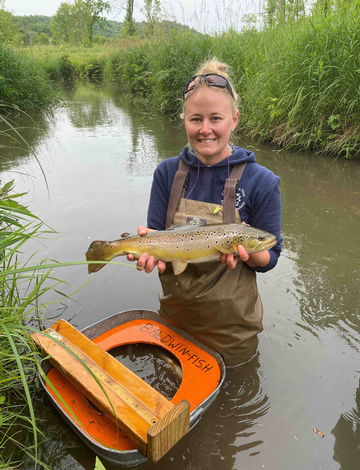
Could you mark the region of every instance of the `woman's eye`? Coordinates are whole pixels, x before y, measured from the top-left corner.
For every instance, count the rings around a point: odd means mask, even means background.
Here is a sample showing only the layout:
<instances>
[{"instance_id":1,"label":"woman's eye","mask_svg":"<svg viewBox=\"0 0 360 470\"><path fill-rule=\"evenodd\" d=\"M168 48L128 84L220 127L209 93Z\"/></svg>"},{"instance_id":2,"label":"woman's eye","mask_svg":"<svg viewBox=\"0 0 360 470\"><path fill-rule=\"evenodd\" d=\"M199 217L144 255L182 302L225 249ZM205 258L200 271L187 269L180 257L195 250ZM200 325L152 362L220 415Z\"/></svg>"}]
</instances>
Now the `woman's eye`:
<instances>
[{"instance_id":1,"label":"woman's eye","mask_svg":"<svg viewBox=\"0 0 360 470\"><path fill-rule=\"evenodd\" d=\"M221 119L220 117L216 116L215 115L212 119L212 120L217 121Z\"/></svg>"}]
</instances>

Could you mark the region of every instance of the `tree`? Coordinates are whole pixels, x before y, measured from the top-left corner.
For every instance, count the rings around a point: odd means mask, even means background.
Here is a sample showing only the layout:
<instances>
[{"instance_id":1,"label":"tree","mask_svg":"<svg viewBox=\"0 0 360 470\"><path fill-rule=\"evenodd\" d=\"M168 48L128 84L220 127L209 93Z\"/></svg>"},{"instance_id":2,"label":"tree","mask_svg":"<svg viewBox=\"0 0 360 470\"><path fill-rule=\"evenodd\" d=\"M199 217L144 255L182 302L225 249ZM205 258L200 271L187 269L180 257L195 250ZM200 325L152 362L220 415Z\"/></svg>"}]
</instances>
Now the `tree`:
<instances>
[{"instance_id":1,"label":"tree","mask_svg":"<svg viewBox=\"0 0 360 470\"><path fill-rule=\"evenodd\" d=\"M297 21L300 17L305 15L305 4L306 0L266 0L265 5L265 25L269 27L273 27L279 25L286 26L289 21Z\"/></svg>"},{"instance_id":2,"label":"tree","mask_svg":"<svg viewBox=\"0 0 360 470\"><path fill-rule=\"evenodd\" d=\"M60 4L60 5L54 17L50 24L52 39L54 43L61 42L70 42L71 38L71 24L72 6L69 4L64 2Z\"/></svg>"},{"instance_id":3,"label":"tree","mask_svg":"<svg viewBox=\"0 0 360 470\"><path fill-rule=\"evenodd\" d=\"M146 27L146 31L148 35L152 35L154 32L155 26L159 21L160 14L161 10L161 7L160 0L144 0L144 6L143 10L145 14L147 24Z\"/></svg>"},{"instance_id":4,"label":"tree","mask_svg":"<svg viewBox=\"0 0 360 470\"><path fill-rule=\"evenodd\" d=\"M97 23L101 27L106 23L106 19L101 16L104 10L108 13L111 9L109 1L99 0L83 0L90 15L90 19L88 25L88 37L91 44L93 38L94 28Z\"/></svg>"},{"instance_id":5,"label":"tree","mask_svg":"<svg viewBox=\"0 0 360 470\"><path fill-rule=\"evenodd\" d=\"M13 15L9 12L8 12L1 8L0 11L0 43L6 44L10 44L16 46L20 46L22 42L22 36L18 29L18 27L14 20ZM0 5L1 6L5 5L3 1Z\"/></svg>"},{"instance_id":6,"label":"tree","mask_svg":"<svg viewBox=\"0 0 360 470\"><path fill-rule=\"evenodd\" d=\"M51 29L54 42L66 42L80 44L92 43L93 39L94 28L96 24L103 25L106 20L101 16L102 12L110 10L110 2L102 0L75 0L73 5L63 2L57 11L51 23Z\"/></svg>"},{"instance_id":7,"label":"tree","mask_svg":"<svg viewBox=\"0 0 360 470\"><path fill-rule=\"evenodd\" d=\"M135 0L112 0L112 9L117 13L115 14L119 14L125 11L125 16L121 33L122 36L134 36L136 33L136 27L135 22L133 16L134 6Z\"/></svg>"},{"instance_id":8,"label":"tree","mask_svg":"<svg viewBox=\"0 0 360 470\"><path fill-rule=\"evenodd\" d=\"M50 44L49 43L49 36L44 33L42 33L37 37L36 42L37 44L46 45Z\"/></svg>"}]
</instances>

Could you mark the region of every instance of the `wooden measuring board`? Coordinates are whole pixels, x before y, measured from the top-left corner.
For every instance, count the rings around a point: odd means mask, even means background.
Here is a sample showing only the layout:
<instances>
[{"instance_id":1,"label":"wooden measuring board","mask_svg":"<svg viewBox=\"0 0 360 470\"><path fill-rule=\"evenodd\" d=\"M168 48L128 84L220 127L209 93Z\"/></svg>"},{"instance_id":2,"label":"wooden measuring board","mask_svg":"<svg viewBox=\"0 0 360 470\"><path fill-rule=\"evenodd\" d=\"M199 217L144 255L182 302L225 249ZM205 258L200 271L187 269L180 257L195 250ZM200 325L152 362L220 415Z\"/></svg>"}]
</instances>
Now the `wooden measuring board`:
<instances>
[{"instance_id":1,"label":"wooden measuring board","mask_svg":"<svg viewBox=\"0 0 360 470\"><path fill-rule=\"evenodd\" d=\"M190 425L190 404L184 399L176 406L127 368L64 320L59 320L50 328L43 333L35 333L31 335L35 341L51 359L52 364L113 422L121 429L127 433L153 464L157 461L188 432Z\"/></svg>"}]
</instances>

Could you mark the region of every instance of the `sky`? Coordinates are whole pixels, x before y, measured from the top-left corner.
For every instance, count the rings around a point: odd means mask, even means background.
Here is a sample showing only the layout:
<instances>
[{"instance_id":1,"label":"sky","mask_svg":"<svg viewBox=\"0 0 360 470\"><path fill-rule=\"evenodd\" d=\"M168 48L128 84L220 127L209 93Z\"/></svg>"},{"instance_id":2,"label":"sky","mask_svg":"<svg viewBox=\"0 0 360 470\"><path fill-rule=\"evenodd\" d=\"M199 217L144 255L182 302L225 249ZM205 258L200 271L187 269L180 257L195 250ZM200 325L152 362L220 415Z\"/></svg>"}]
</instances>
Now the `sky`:
<instances>
[{"instance_id":1,"label":"sky","mask_svg":"<svg viewBox=\"0 0 360 470\"><path fill-rule=\"evenodd\" d=\"M164 7L164 19L174 20L180 23L188 25L199 31L211 33L229 29L231 27L239 30L244 15L251 13L258 13L262 0L162 0L161 2ZM53 16L56 12L62 2L71 3L71 0L5 0L5 9L12 12L15 15L34 15ZM141 21L145 18L141 12L142 0L135 0L136 5L134 16L136 21ZM109 20L122 21L125 14L116 15L113 11L106 16Z\"/></svg>"}]
</instances>

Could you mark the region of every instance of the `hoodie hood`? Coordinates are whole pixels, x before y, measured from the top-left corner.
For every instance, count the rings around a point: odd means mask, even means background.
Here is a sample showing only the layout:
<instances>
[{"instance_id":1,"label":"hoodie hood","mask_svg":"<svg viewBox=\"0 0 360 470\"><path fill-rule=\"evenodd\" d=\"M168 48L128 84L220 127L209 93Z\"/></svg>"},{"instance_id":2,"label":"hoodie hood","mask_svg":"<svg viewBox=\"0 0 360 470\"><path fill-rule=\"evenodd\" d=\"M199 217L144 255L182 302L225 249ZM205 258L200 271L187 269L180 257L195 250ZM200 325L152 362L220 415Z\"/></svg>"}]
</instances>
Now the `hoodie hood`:
<instances>
[{"instance_id":1,"label":"hoodie hood","mask_svg":"<svg viewBox=\"0 0 360 470\"><path fill-rule=\"evenodd\" d=\"M252 151L232 145L232 153L230 156L230 164L232 165L240 163L244 163L255 162L255 155ZM191 167L198 168L198 159L193 150L189 147L185 147L180 154L180 158ZM229 165L226 157L225 159L211 166L214 167L221 167ZM200 161L200 167L209 167L206 165Z\"/></svg>"}]
</instances>

